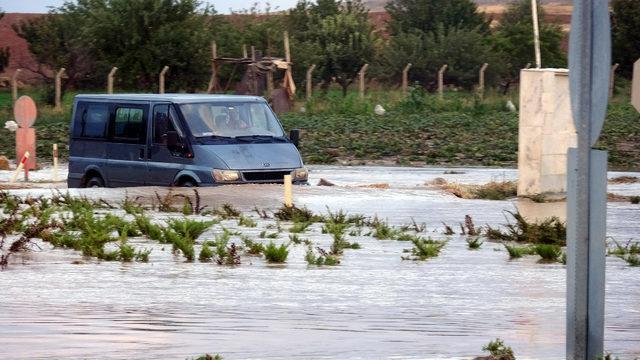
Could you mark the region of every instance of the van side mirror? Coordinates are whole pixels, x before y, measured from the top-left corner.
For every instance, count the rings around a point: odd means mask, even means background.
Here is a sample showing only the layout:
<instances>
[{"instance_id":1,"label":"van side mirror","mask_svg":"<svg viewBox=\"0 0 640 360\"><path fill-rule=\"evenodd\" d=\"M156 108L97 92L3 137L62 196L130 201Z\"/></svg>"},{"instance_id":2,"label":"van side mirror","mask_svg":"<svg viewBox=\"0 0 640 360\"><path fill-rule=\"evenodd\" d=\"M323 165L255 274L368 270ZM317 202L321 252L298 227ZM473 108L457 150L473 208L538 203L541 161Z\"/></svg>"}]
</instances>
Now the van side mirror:
<instances>
[{"instance_id":1,"label":"van side mirror","mask_svg":"<svg viewBox=\"0 0 640 360\"><path fill-rule=\"evenodd\" d=\"M167 147L171 149L177 147L179 143L179 139L178 134L176 131L169 131L166 133L167 137Z\"/></svg>"},{"instance_id":2,"label":"van side mirror","mask_svg":"<svg viewBox=\"0 0 640 360\"><path fill-rule=\"evenodd\" d=\"M289 137L290 141L297 147L299 146L300 136L300 130L298 129L292 129L291 131L290 129Z\"/></svg>"}]
</instances>

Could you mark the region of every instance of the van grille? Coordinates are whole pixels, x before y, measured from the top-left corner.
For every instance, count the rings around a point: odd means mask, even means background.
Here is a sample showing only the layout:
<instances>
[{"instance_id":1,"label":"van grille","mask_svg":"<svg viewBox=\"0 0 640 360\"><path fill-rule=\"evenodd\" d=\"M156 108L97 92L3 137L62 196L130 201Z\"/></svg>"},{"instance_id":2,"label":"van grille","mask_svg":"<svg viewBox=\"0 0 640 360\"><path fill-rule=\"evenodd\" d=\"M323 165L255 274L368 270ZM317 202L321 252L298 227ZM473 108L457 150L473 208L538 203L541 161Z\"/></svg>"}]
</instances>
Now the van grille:
<instances>
[{"instance_id":1,"label":"van grille","mask_svg":"<svg viewBox=\"0 0 640 360\"><path fill-rule=\"evenodd\" d=\"M268 182L283 182L284 176L292 173L289 171L269 171L267 172L244 172L243 174L245 181Z\"/></svg>"}]
</instances>

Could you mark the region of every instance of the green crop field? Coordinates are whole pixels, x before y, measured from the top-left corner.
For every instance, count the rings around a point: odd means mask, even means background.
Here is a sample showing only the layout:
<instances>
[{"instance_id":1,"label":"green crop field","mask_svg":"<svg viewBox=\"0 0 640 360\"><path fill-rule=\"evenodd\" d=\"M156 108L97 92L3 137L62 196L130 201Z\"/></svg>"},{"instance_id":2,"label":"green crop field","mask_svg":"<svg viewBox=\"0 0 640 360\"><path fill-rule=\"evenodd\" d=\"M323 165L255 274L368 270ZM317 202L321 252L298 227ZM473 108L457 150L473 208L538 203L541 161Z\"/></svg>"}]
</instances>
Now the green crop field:
<instances>
[{"instance_id":1,"label":"green crop field","mask_svg":"<svg viewBox=\"0 0 640 360\"><path fill-rule=\"evenodd\" d=\"M372 163L407 165L439 165L454 166L471 165L494 166L515 166L517 161L518 115L506 108L506 101L511 100L517 105L517 93L506 96L489 93L483 102L470 93L450 92L442 99L418 90L412 91L405 100L398 91L373 90L361 101L354 91L344 99L338 90L332 90L325 94L318 94L308 102L298 102L293 112L279 115L286 129L302 128L301 152L307 164L327 164L338 163L359 164ZM628 96L618 96L611 101L603 133L598 147L609 151L610 167L614 169L640 170L640 115L628 103ZM49 106L39 106L39 115L35 125L37 133L37 153L41 161L48 162L51 156L53 143L59 143L61 158L67 157L68 127L72 99L75 93L67 93L64 98L63 112L56 112ZM0 139L0 154L14 158L14 137L8 130L0 129L4 134ZM0 91L0 119L2 123L12 119L10 92ZM28 92L39 104L44 95L38 90ZM375 104L381 104L387 112L381 116L374 113Z\"/></svg>"}]
</instances>

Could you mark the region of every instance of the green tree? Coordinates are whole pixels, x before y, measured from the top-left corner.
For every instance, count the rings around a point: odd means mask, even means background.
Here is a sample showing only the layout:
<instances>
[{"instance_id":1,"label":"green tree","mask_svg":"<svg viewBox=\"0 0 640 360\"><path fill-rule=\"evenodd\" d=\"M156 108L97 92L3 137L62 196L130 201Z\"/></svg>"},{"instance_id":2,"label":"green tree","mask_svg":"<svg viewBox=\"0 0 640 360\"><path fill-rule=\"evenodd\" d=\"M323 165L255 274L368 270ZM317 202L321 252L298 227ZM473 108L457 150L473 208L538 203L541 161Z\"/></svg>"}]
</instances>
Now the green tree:
<instances>
[{"instance_id":1,"label":"green tree","mask_svg":"<svg viewBox=\"0 0 640 360\"><path fill-rule=\"evenodd\" d=\"M488 31L489 27L488 23L483 14L478 12L477 5L471 0L392 0L385 7L391 18L389 25L393 34L405 33L414 30L419 30L426 33L437 31L441 26L446 32L450 29L459 29Z\"/></svg>"},{"instance_id":2,"label":"green tree","mask_svg":"<svg viewBox=\"0 0 640 360\"><path fill-rule=\"evenodd\" d=\"M7 48L0 48L0 73L4 71L5 67L7 67L9 62L10 56L10 50L7 46ZM0 20L4 17L4 13L0 7Z\"/></svg>"},{"instance_id":3,"label":"green tree","mask_svg":"<svg viewBox=\"0 0 640 360\"><path fill-rule=\"evenodd\" d=\"M295 40L296 57L293 61L301 66L297 72L302 75L306 67L312 63L318 64L317 77L322 81L325 88L334 80L341 86L345 96L348 88L353 82L363 64L369 62L373 59L376 48L377 38L368 19L368 13L360 0L347 1L320 0L315 4L304 1L299 2L297 7L290 12L288 18L288 23Z\"/></svg>"},{"instance_id":4,"label":"green tree","mask_svg":"<svg viewBox=\"0 0 640 360\"><path fill-rule=\"evenodd\" d=\"M476 30L453 29L446 32L441 28L429 34L417 30L397 35L391 39L382 54L380 64L376 66L375 73L391 82L397 82L404 67L407 63L411 63L412 67L409 73L410 81L419 83L432 90L437 87L437 71L445 64L449 65L445 74L445 82L466 88L471 90L478 82L479 70L485 62L491 64L485 75L487 84L494 82L501 76L502 60L493 50L489 38Z\"/></svg>"},{"instance_id":5,"label":"green tree","mask_svg":"<svg viewBox=\"0 0 640 360\"><path fill-rule=\"evenodd\" d=\"M527 0L518 0L509 5L499 24L496 28L494 38L496 51L500 53L505 62L507 75L503 84L506 93L511 83L518 79L520 70L525 67L527 63L535 64L535 54L533 34L533 24L531 12L531 2ZM542 67L566 67L566 56L562 48L562 43L564 36L561 28L557 25L544 22L544 11L540 6L538 12L540 16L540 46L542 63Z\"/></svg>"},{"instance_id":6,"label":"green tree","mask_svg":"<svg viewBox=\"0 0 640 360\"><path fill-rule=\"evenodd\" d=\"M182 89L189 90L204 86L210 75L209 48L212 37L212 26L216 19L211 8L205 7L197 0L80 0L76 2L66 2L63 6L53 9L50 15L25 23L19 24L16 29L19 35L26 39L37 60L51 69L66 67L70 85L81 81L103 86L106 74L113 65L119 68L118 77L123 87L150 90L156 87L158 74L165 65L170 67L168 87L174 90Z\"/></svg>"},{"instance_id":7,"label":"green tree","mask_svg":"<svg viewBox=\"0 0 640 360\"><path fill-rule=\"evenodd\" d=\"M632 74L634 62L640 58L640 7L637 0L612 0L610 5L612 9L612 39L613 61L620 64L620 70L623 76L630 78Z\"/></svg>"}]
</instances>

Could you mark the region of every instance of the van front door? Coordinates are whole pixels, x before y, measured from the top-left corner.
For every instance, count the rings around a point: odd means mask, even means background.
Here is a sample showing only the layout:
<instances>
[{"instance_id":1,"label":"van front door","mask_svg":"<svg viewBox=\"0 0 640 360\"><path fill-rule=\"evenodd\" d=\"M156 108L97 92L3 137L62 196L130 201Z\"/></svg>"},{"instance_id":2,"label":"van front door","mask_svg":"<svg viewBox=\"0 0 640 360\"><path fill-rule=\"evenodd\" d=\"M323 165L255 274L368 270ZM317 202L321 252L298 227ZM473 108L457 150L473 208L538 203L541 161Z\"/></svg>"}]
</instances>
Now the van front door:
<instances>
[{"instance_id":1,"label":"van front door","mask_svg":"<svg viewBox=\"0 0 640 360\"><path fill-rule=\"evenodd\" d=\"M150 141L147 169L146 183L149 185L168 186L174 185L174 181L179 171L183 170L185 165L191 162L190 158L186 157L186 138L179 124L177 115L172 105L168 104L159 104L154 106L153 111L153 120L151 130L152 135ZM179 141L183 144L175 148L169 148L167 144L167 133L173 131L177 132Z\"/></svg>"},{"instance_id":2,"label":"van front door","mask_svg":"<svg viewBox=\"0 0 640 360\"><path fill-rule=\"evenodd\" d=\"M108 155L107 170L108 186L112 187L135 186L141 186L145 185L146 169L147 146L146 142L147 128L148 106L133 104L119 104L114 107L114 113L111 123L111 140L107 151Z\"/></svg>"}]
</instances>

